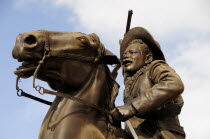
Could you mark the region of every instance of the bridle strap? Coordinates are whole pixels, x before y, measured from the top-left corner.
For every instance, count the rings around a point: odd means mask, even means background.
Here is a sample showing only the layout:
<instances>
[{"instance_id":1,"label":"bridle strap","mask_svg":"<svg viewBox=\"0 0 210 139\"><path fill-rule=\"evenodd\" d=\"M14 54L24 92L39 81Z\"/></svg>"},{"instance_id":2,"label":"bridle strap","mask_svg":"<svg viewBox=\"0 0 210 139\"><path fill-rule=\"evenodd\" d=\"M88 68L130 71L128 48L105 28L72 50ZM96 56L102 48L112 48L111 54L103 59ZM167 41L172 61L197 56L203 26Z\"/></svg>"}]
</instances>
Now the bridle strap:
<instances>
[{"instance_id":1,"label":"bridle strap","mask_svg":"<svg viewBox=\"0 0 210 139\"><path fill-rule=\"evenodd\" d=\"M25 92L21 89L18 87L18 82L20 81L20 77L17 77L16 82L16 86L17 94L19 97L23 96L34 100L45 104L50 105L52 104L52 102L45 100L35 96L29 94Z\"/></svg>"},{"instance_id":2,"label":"bridle strap","mask_svg":"<svg viewBox=\"0 0 210 139\"><path fill-rule=\"evenodd\" d=\"M70 99L77 102L89 107L93 108L103 113L103 114L110 115L109 111L105 110L98 106L97 105L86 102L83 100L72 95L64 93L57 92L48 90L40 86L36 86L36 88L35 88L39 93L43 95L44 94L49 94L54 95L56 96L65 98ZM38 101L45 104L50 105L53 103L46 100L36 97L25 92L21 89L18 87L18 83L20 78L18 77L17 76L16 85L17 94L20 98L22 96L27 97L34 100Z\"/></svg>"},{"instance_id":3,"label":"bridle strap","mask_svg":"<svg viewBox=\"0 0 210 139\"><path fill-rule=\"evenodd\" d=\"M70 59L77 60L85 62L90 62L95 63L99 62L105 51L104 47L103 46L103 45L98 44L101 46L98 49L98 56L94 57L90 57L79 55L67 53L52 52L54 51L50 50L49 39L49 34L46 32L45 31L46 35L46 40L44 48L44 55L41 61L39 61L39 64L36 69L33 76L33 88L41 94L43 94L43 92L44 88L38 85L36 87L35 82L36 77L37 79L37 75L42 65L43 66L44 64L46 59L50 57L59 57L66 58Z\"/></svg>"},{"instance_id":4,"label":"bridle strap","mask_svg":"<svg viewBox=\"0 0 210 139\"><path fill-rule=\"evenodd\" d=\"M42 103L48 105L52 105L52 102L45 100L35 96L29 94L25 92L21 89L16 93L20 93L19 92L21 93L17 95L19 96L23 96L34 100Z\"/></svg>"},{"instance_id":5,"label":"bridle strap","mask_svg":"<svg viewBox=\"0 0 210 139\"><path fill-rule=\"evenodd\" d=\"M86 102L83 100L72 95L64 93L56 92L45 89L43 91L44 94L49 94L65 98L70 99L77 102L89 107L93 108L103 113L103 114L110 115L109 111L105 110L98 106L94 104Z\"/></svg>"}]
</instances>

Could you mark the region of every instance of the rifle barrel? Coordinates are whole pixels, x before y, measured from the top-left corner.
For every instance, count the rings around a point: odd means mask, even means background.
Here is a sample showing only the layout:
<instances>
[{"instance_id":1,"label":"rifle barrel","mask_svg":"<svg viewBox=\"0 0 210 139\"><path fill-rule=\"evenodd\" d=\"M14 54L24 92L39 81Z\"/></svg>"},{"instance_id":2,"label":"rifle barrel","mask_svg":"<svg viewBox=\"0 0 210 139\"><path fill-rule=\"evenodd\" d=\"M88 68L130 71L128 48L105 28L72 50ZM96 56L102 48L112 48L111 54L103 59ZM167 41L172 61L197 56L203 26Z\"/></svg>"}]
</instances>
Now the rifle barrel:
<instances>
[{"instance_id":1,"label":"rifle barrel","mask_svg":"<svg viewBox=\"0 0 210 139\"><path fill-rule=\"evenodd\" d=\"M126 32L124 33L127 33L128 32L130 28L131 20L133 12L132 10L129 10L128 13L127 23L126 28Z\"/></svg>"}]
</instances>

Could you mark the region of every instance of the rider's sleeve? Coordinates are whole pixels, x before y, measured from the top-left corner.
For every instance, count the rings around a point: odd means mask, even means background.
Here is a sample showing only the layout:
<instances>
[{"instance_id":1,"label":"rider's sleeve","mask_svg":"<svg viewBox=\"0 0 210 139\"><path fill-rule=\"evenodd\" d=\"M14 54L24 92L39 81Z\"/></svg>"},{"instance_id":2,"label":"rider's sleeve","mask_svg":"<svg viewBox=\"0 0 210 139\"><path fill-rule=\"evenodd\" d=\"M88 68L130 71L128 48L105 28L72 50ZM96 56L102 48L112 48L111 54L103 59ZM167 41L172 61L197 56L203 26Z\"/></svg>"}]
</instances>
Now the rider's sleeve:
<instances>
[{"instance_id":1,"label":"rider's sleeve","mask_svg":"<svg viewBox=\"0 0 210 139\"><path fill-rule=\"evenodd\" d=\"M177 98L183 91L184 90L184 86L180 78L176 72L163 61L157 61L159 62L152 63L150 69L149 73L151 82L154 84L152 88L148 89L145 93L141 93L141 95L133 100L132 101L131 103L134 108L138 111L138 114L140 117L143 116L148 113L156 110L161 108L162 107L166 104Z\"/></svg>"}]
</instances>

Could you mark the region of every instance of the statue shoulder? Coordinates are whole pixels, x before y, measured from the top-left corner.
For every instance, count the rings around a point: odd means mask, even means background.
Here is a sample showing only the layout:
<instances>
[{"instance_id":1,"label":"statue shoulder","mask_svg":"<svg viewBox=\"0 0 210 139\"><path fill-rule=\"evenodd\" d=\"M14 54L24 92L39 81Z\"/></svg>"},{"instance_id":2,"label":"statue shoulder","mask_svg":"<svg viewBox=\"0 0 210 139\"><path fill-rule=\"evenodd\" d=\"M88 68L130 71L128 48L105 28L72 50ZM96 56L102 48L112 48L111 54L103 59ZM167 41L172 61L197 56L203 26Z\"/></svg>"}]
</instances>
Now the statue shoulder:
<instances>
[{"instance_id":1,"label":"statue shoulder","mask_svg":"<svg viewBox=\"0 0 210 139\"><path fill-rule=\"evenodd\" d=\"M153 60L155 61L151 62L150 67L149 65L150 69L153 69L157 67L158 66L162 66L160 65L164 66L168 66L169 65L165 62L167 61L161 60Z\"/></svg>"},{"instance_id":2,"label":"statue shoulder","mask_svg":"<svg viewBox=\"0 0 210 139\"><path fill-rule=\"evenodd\" d=\"M162 69L162 70L165 69L169 69L167 68L172 69L164 60L154 60L149 66L149 71L152 72L157 71L158 69L158 71Z\"/></svg>"},{"instance_id":3,"label":"statue shoulder","mask_svg":"<svg viewBox=\"0 0 210 139\"><path fill-rule=\"evenodd\" d=\"M149 78L152 80L160 80L160 78L161 78L163 74L169 73L171 74L175 73L174 69L169 66L164 60L156 60L152 62L149 67Z\"/></svg>"}]
</instances>

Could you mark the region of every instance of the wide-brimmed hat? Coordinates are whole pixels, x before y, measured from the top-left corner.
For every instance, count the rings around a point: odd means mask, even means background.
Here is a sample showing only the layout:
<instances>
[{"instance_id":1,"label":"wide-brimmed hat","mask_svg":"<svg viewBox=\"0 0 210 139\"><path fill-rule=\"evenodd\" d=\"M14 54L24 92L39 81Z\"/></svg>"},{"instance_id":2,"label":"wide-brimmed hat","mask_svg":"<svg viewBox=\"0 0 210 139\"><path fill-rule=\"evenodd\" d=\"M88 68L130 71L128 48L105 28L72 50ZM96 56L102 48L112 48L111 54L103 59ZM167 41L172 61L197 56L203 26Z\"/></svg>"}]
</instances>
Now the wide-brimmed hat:
<instances>
[{"instance_id":1,"label":"wide-brimmed hat","mask_svg":"<svg viewBox=\"0 0 210 139\"><path fill-rule=\"evenodd\" d=\"M156 41L154 39L150 33L144 28L140 27L136 27L131 29L125 34L123 41L122 39L122 41L120 49L120 59L124 58L123 57L123 55L130 42L136 39L140 39L148 46L150 50L153 55L153 60L165 60L165 58L163 52L161 51L159 43Z\"/></svg>"}]
</instances>

